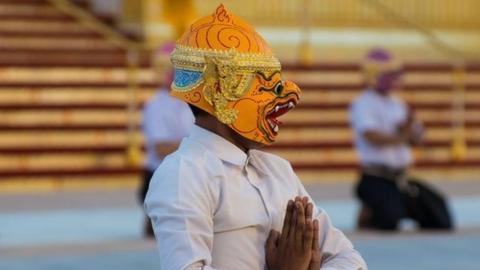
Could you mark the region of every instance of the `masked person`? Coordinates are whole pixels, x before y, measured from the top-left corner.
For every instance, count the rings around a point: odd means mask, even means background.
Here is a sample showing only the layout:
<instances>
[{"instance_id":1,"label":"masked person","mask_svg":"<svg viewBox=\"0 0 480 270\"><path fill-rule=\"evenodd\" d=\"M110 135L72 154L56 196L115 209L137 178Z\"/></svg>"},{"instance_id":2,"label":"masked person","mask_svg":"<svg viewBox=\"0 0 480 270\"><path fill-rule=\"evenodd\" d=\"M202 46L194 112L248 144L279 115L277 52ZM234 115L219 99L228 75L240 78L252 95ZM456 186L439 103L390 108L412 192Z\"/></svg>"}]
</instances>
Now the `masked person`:
<instances>
[{"instance_id":1,"label":"masked person","mask_svg":"<svg viewBox=\"0 0 480 270\"><path fill-rule=\"evenodd\" d=\"M142 182L139 192L139 200L143 205L151 178L155 170L161 163L164 157L176 150L181 140L189 134L194 122L194 117L190 109L186 103L169 95L169 87L173 79L173 71L171 64L168 60L170 54L173 50L175 45L172 43L166 43L157 50L155 59L158 71L163 79L161 83L162 87L147 101L143 109L143 122L142 127L145 140L146 150L146 157ZM153 232L150 220L146 217L144 228L144 237L153 237Z\"/></svg>"},{"instance_id":2,"label":"masked person","mask_svg":"<svg viewBox=\"0 0 480 270\"><path fill-rule=\"evenodd\" d=\"M397 229L400 220L404 218L412 218L417 221L422 228L437 229L447 229L451 227L450 215L441 195L430 187L417 181L409 181L408 176L408 169L412 163L412 157L410 151L410 145L417 144L422 140L423 132L423 127L405 103L392 95L392 91L399 88L401 82L402 72L400 65L395 61L390 53L382 49L373 49L367 54L365 68L369 87L352 103L350 111L351 122L355 135L355 144L361 163L361 176L356 189L357 196L363 204L358 220L358 227L391 230Z\"/></svg>"},{"instance_id":3,"label":"masked person","mask_svg":"<svg viewBox=\"0 0 480 270\"><path fill-rule=\"evenodd\" d=\"M311 199L293 171L289 162L277 156L257 150L274 142L278 135L280 122L277 118L294 108L299 99L300 90L294 83L281 80L280 65L263 39L248 23L228 12L221 4L213 14L195 21L179 40L171 57L175 70L175 78L172 84L172 95L189 103L196 117L196 123L189 136L182 141L178 150L165 158L153 176L145 203L145 209L152 221L158 245L162 270L199 269L222 269L226 270L265 269L367 269L364 261L346 237L332 225L326 213L311 203Z\"/></svg>"}]
</instances>

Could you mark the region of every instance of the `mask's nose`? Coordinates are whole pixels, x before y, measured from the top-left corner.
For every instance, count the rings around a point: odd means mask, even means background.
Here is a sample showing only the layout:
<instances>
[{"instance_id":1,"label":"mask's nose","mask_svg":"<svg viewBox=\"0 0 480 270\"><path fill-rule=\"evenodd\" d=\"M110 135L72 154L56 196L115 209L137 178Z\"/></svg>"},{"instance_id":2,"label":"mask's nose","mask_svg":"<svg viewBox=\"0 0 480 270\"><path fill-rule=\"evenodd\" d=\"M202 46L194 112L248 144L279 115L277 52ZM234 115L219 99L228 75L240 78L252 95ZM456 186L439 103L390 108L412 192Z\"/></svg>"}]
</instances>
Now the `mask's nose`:
<instances>
[{"instance_id":1,"label":"mask's nose","mask_svg":"<svg viewBox=\"0 0 480 270\"><path fill-rule=\"evenodd\" d=\"M286 94L293 93L297 94L297 95L300 99L301 90L294 82L290 81L285 81L284 84L284 90Z\"/></svg>"}]
</instances>

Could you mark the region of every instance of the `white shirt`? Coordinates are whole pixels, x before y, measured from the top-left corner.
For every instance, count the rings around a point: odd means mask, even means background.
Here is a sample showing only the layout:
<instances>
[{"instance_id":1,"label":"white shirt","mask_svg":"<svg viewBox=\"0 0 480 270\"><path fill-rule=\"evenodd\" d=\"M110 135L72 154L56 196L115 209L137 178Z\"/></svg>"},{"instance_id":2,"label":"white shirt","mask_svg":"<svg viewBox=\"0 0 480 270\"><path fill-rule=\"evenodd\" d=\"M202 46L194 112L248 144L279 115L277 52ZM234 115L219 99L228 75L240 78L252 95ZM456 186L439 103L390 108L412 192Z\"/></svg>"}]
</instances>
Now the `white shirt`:
<instances>
[{"instance_id":1,"label":"white shirt","mask_svg":"<svg viewBox=\"0 0 480 270\"><path fill-rule=\"evenodd\" d=\"M251 150L248 155L227 140L195 125L189 137L185 138L176 152L166 157L153 176L145 202L145 209L153 224L159 250L162 270L198 269L205 263L204 269L245 270L266 270L265 251L265 243L271 228L281 232L287 201L297 196L309 196L293 171L289 162L277 156L261 151ZM342 232L333 227L327 214L322 210L314 207L314 216L319 220L320 226L319 238L322 252L334 254L325 261L322 269L367 269L365 262Z\"/></svg>"},{"instance_id":2,"label":"white shirt","mask_svg":"<svg viewBox=\"0 0 480 270\"><path fill-rule=\"evenodd\" d=\"M154 171L160 164L164 157L157 155L156 144L161 143L178 143L189 134L194 122L194 117L190 109L186 103L171 96L167 90L159 90L145 105L143 111L143 130L146 142L146 156L145 168L149 170Z\"/></svg>"},{"instance_id":3,"label":"white shirt","mask_svg":"<svg viewBox=\"0 0 480 270\"><path fill-rule=\"evenodd\" d=\"M384 96L380 95L373 90L365 90L352 104L350 110L350 117L355 137L355 145L362 165L382 165L397 169L406 167L410 165L412 161L410 150L407 144L390 146L376 146L368 142L363 135L365 131L377 131L385 134L394 135L397 131L398 126L406 121L408 114L407 106L397 98L390 96Z\"/></svg>"}]
</instances>

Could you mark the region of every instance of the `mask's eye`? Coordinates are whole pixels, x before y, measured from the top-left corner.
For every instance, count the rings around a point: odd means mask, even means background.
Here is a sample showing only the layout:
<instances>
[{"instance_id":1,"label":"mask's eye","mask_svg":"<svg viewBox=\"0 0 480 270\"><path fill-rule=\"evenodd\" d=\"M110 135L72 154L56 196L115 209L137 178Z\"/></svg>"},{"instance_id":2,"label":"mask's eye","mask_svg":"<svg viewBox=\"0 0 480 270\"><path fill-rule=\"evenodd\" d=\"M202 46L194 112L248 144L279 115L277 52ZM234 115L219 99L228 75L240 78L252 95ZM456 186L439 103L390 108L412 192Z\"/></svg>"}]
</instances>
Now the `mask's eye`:
<instances>
[{"instance_id":1,"label":"mask's eye","mask_svg":"<svg viewBox=\"0 0 480 270\"><path fill-rule=\"evenodd\" d=\"M277 96L280 96L283 90L283 84L280 80L280 83L279 81L275 87L274 91Z\"/></svg>"}]
</instances>

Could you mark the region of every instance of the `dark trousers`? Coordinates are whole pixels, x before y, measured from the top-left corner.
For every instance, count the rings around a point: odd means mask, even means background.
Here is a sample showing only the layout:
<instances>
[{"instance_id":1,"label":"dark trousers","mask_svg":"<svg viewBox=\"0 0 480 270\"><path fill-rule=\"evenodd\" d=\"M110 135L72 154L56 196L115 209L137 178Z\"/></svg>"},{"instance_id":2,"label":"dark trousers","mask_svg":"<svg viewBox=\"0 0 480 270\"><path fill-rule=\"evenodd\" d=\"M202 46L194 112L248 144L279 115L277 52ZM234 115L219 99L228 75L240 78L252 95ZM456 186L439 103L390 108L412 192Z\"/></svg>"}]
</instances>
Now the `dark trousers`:
<instances>
[{"instance_id":1,"label":"dark trousers","mask_svg":"<svg viewBox=\"0 0 480 270\"><path fill-rule=\"evenodd\" d=\"M154 172L149 170L144 170L142 178L142 182L138 193L138 197L139 203L143 206L147 192L148 192L149 184ZM144 229L144 233L145 237L150 238L154 236L153 229L150 220L147 215L145 220Z\"/></svg>"},{"instance_id":2,"label":"dark trousers","mask_svg":"<svg viewBox=\"0 0 480 270\"><path fill-rule=\"evenodd\" d=\"M154 171L151 171L146 169L143 171L142 180L140 187L138 197L140 204L143 205L146 195L147 194L151 178L152 178Z\"/></svg>"},{"instance_id":3,"label":"dark trousers","mask_svg":"<svg viewBox=\"0 0 480 270\"><path fill-rule=\"evenodd\" d=\"M453 223L451 219L450 212L443 195L431 187L417 180L412 180L408 181L409 188L416 190L415 194L399 189L396 182L382 177L362 173L360 180L357 185L355 190L357 196L364 205L367 206L371 213L369 222L370 227L383 230L393 230L397 229L399 221L403 218L410 218L416 221L422 229L453 229Z\"/></svg>"}]
</instances>

